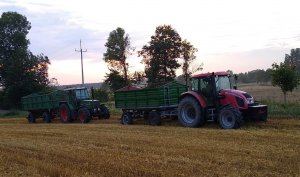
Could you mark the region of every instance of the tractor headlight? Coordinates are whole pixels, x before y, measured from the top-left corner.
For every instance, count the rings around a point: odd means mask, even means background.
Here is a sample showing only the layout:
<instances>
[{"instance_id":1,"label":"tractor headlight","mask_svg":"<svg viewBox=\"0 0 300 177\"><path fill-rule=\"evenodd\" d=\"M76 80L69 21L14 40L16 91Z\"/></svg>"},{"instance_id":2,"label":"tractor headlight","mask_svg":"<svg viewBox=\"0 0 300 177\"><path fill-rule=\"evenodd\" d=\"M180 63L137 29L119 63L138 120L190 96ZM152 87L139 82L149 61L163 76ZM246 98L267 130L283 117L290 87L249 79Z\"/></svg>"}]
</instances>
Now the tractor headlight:
<instances>
[{"instance_id":1,"label":"tractor headlight","mask_svg":"<svg viewBox=\"0 0 300 177\"><path fill-rule=\"evenodd\" d=\"M252 98L248 98L247 101L248 106L249 104L253 104L254 103L254 99Z\"/></svg>"}]
</instances>

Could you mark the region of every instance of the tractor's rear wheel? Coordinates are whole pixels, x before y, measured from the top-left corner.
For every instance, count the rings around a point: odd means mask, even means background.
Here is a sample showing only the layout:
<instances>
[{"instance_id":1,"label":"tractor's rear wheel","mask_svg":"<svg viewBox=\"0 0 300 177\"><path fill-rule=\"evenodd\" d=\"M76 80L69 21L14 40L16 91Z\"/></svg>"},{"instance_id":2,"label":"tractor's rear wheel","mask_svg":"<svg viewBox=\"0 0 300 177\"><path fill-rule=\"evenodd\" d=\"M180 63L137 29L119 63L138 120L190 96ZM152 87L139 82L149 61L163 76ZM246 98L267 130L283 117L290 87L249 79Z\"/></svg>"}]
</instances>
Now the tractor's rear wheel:
<instances>
[{"instance_id":1,"label":"tractor's rear wheel","mask_svg":"<svg viewBox=\"0 0 300 177\"><path fill-rule=\"evenodd\" d=\"M133 123L133 118L131 114L132 113L127 112L123 112L121 120L121 123L125 125L129 125Z\"/></svg>"},{"instance_id":2,"label":"tractor's rear wheel","mask_svg":"<svg viewBox=\"0 0 300 177\"><path fill-rule=\"evenodd\" d=\"M178 118L181 124L186 127L198 127L204 125L205 121L205 117L203 115L202 109L200 105L197 100L192 97L184 97L180 102L178 108Z\"/></svg>"},{"instance_id":3,"label":"tractor's rear wheel","mask_svg":"<svg viewBox=\"0 0 300 177\"><path fill-rule=\"evenodd\" d=\"M59 108L59 110L60 118L63 123L67 123L72 121L71 112L71 111L67 104L61 104Z\"/></svg>"},{"instance_id":4,"label":"tractor's rear wheel","mask_svg":"<svg viewBox=\"0 0 300 177\"><path fill-rule=\"evenodd\" d=\"M226 129L234 129L238 128L242 125L243 121L243 118L240 111L238 109L234 108L231 106L226 106L220 110L219 117L218 121L221 128Z\"/></svg>"},{"instance_id":5,"label":"tractor's rear wheel","mask_svg":"<svg viewBox=\"0 0 300 177\"><path fill-rule=\"evenodd\" d=\"M32 112L30 112L27 118L29 123L35 123L36 122L36 118Z\"/></svg>"},{"instance_id":6,"label":"tractor's rear wheel","mask_svg":"<svg viewBox=\"0 0 300 177\"><path fill-rule=\"evenodd\" d=\"M87 123L91 120L91 116L89 110L86 108L80 108L78 111L78 116L81 123Z\"/></svg>"},{"instance_id":7,"label":"tractor's rear wheel","mask_svg":"<svg viewBox=\"0 0 300 177\"><path fill-rule=\"evenodd\" d=\"M43 117L43 121L46 123L50 123L51 121L51 117L49 113L50 112L44 112L42 116Z\"/></svg>"},{"instance_id":8,"label":"tractor's rear wheel","mask_svg":"<svg viewBox=\"0 0 300 177\"><path fill-rule=\"evenodd\" d=\"M148 116L148 123L151 125L160 125L161 123L161 119L160 114L156 111L151 111Z\"/></svg>"}]
</instances>

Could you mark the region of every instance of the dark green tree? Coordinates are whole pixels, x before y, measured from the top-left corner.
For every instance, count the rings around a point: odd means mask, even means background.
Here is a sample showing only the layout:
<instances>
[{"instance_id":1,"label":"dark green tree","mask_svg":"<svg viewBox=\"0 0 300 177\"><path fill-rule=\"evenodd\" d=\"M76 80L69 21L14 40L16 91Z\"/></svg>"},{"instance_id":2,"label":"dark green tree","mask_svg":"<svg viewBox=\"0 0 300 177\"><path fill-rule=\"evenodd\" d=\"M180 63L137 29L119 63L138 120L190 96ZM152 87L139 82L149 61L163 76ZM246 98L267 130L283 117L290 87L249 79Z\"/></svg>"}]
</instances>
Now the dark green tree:
<instances>
[{"instance_id":1,"label":"dark green tree","mask_svg":"<svg viewBox=\"0 0 300 177\"><path fill-rule=\"evenodd\" d=\"M138 85L142 83L140 82L142 82L145 75L145 73L141 71L139 72L140 71L135 71L130 77L130 82Z\"/></svg>"},{"instance_id":2,"label":"dark green tree","mask_svg":"<svg viewBox=\"0 0 300 177\"><path fill-rule=\"evenodd\" d=\"M109 85L112 90L115 91L125 86L125 80L120 74L118 71L111 69L110 68L110 73L107 73L105 77L106 77L105 82L105 83Z\"/></svg>"},{"instance_id":3,"label":"dark green tree","mask_svg":"<svg viewBox=\"0 0 300 177\"><path fill-rule=\"evenodd\" d=\"M94 95L95 99L100 101L101 102L107 102L109 99L109 91L105 89L101 88L97 89L94 89Z\"/></svg>"},{"instance_id":4,"label":"dark green tree","mask_svg":"<svg viewBox=\"0 0 300 177\"><path fill-rule=\"evenodd\" d=\"M150 85L156 84L163 83L173 80L176 76L175 70L180 67L180 65L177 60L181 56L182 50L182 41L180 35L169 25L163 25L157 27L153 36L151 36L151 40L148 45L143 46L142 50L138 52L139 56L143 56L143 62L145 65L145 73L147 78Z\"/></svg>"},{"instance_id":5,"label":"dark green tree","mask_svg":"<svg viewBox=\"0 0 300 177\"><path fill-rule=\"evenodd\" d=\"M133 48L131 47L130 42L129 35L125 34L125 30L119 27L111 32L110 33L105 46L107 49L105 53L104 54L104 58L103 58L108 65L110 71L116 71L116 72L108 74L107 76L114 76L115 78L115 74L118 73L123 79L122 78L122 83L116 83L113 85L120 85L121 87L126 85L129 83L128 74L128 64L126 60L127 60L128 55L131 55L131 52ZM106 78L110 80L109 82L114 82L113 78L108 77Z\"/></svg>"},{"instance_id":6,"label":"dark green tree","mask_svg":"<svg viewBox=\"0 0 300 177\"><path fill-rule=\"evenodd\" d=\"M6 12L1 15L0 22L0 75L1 79L0 82L4 89L4 99L2 100L5 104L6 108L16 107L20 107L20 98L25 95L34 92L40 91L46 88L49 83L48 76L48 64L50 64L48 57L43 55L43 54L35 56L29 51L28 47L30 43L26 37L31 27L30 23L25 16L22 15L15 12Z\"/></svg>"},{"instance_id":7,"label":"dark green tree","mask_svg":"<svg viewBox=\"0 0 300 177\"><path fill-rule=\"evenodd\" d=\"M297 87L299 80L299 79L296 72L295 67L284 63L280 63L279 65L276 63L275 62L272 66L272 82L273 86L279 86L281 89L284 95L284 103L286 103L286 96L287 92L291 92Z\"/></svg>"},{"instance_id":8,"label":"dark green tree","mask_svg":"<svg viewBox=\"0 0 300 177\"><path fill-rule=\"evenodd\" d=\"M290 54L286 54L285 56L285 60L284 63L292 66L295 66L295 68L299 75L300 73L300 48L295 48L297 49L291 49L291 53Z\"/></svg>"},{"instance_id":9,"label":"dark green tree","mask_svg":"<svg viewBox=\"0 0 300 177\"><path fill-rule=\"evenodd\" d=\"M188 85L188 80L190 77L192 73L192 71L190 69L190 65L192 61L196 58L195 53L198 51L197 48L193 47L193 45L189 42L187 40L183 40L185 41L182 41L182 56L184 63L183 61L182 69L185 80L185 84Z\"/></svg>"}]
</instances>

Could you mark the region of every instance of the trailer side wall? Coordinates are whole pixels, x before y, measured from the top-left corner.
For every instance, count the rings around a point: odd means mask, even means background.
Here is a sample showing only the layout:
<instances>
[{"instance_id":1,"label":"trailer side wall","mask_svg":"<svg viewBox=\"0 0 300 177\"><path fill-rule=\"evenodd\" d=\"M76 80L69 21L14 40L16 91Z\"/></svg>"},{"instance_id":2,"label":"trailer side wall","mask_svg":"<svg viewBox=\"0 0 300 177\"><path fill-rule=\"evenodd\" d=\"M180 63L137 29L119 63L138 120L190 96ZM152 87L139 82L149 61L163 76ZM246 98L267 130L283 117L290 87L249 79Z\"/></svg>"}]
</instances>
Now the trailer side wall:
<instances>
[{"instance_id":1,"label":"trailer side wall","mask_svg":"<svg viewBox=\"0 0 300 177\"><path fill-rule=\"evenodd\" d=\"M178 106L178 99L181 94L182 93L186 91L187 91L187 86L180 84L176 82L171 82L169 83L157 88L142 89L138 90L124 91L116 91L115 94L115 108L130 109L155 108L168 107L174 107Z\"/></svg>"}]
</instances>

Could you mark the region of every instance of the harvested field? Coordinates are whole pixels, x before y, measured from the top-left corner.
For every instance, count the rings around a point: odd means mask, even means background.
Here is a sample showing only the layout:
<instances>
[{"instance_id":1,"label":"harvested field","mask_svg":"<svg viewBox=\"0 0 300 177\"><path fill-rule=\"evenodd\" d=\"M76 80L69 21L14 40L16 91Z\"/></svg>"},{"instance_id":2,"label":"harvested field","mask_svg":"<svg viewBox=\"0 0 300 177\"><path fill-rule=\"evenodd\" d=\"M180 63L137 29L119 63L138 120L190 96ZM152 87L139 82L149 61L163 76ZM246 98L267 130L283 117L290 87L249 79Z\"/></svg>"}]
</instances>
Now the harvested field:
<instances>
[{"instance_id":1,"label":"harvested field","mask_svg":"<svg viewBox=\"0 0 300 177\"><path fill-rule=\"evenodd\" d=\"M283 93L279 87L275 87L271 85L258 85L254 83L250 84L246 84L240 85L239 84L238 89L243 90L249 93L254 96L255 99L261 101L261 100L265 101L283 103L284 101ZM287 102L290 103L300 103L300 88L296 89L292 92L287 92Z\"/></svg>"},{"instance_id":2,"label":"harvested field","mask_svg":"<svg viewBox=\"0 0 300 177\"><path fill-rule=\"evenodd\" d=\"M234 130L221 130L217 125L210 123L202 128L193 129L181 127L175 122L165 121L163 126L145 126L142 122L129 126L118 125L118 119L115 117L109 120L94 120L88 124L81 124L77 123L67 124L58 123L44 124L40 122L36 124L28 124L24 118L0 119L0 176L171 176L261 176L299 176L300 172L300 119L271 119L266 123L248 123L242 129Z\"/></svg>"}]
</instances>

